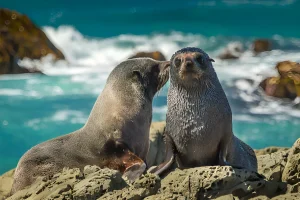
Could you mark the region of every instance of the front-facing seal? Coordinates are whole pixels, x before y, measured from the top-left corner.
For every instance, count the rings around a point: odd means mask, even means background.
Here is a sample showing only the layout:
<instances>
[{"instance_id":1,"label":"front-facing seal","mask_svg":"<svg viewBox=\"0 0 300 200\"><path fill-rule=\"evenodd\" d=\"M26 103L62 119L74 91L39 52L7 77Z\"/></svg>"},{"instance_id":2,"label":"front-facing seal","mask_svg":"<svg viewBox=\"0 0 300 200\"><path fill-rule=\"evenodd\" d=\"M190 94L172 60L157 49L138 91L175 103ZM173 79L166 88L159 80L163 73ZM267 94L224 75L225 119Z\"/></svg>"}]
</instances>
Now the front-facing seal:
<instances>
[{"instance_id":1,"label":"front-facing seal","mask_svg":"<svg viewBox=\"0 0 300 200\"><path fill-rule=\"evenodd\" d=\"M254 152L250 147L233 135L232 128L232 115L229 103L212 65L212 60L203 50L196 48L185 48L176 52L171 58L170 79L170 86L168 94L168 106L166 122L166 129L164 134L166 145L166 161L157 167L153 167L148 171L160 174L170 167L175 159L179 168L185 168L212 165L223 165L228 164L236 167L240 167L255 171L257 170L257 160Z\"/></svg>"}]
</instances>

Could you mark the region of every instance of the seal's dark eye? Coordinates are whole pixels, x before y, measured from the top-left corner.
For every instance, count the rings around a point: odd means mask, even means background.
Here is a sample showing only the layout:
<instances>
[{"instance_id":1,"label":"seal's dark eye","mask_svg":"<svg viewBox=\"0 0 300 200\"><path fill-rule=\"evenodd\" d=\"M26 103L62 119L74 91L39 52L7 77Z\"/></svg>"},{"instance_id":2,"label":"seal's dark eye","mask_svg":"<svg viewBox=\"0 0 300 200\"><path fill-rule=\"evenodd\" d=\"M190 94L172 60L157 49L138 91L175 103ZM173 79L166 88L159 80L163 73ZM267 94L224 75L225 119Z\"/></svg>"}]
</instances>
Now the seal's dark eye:
<instances>
[{"instance_id":1,"label":"seal's dark eye","mask_svg":"<svg viewBox=\"0 0 300 200\"><path fill-rule=\"evenodd\" d=\"M197 55L195 59L196 59L196 60L200 65L204 65L205 63L204 56L200 55Z\"/></svg>"},{"instance_id":2,"label":"seal's dark eye","mask_svg":"<svg viewBox=\"0 0 300 200\"><path fill-rule=\"evenodd\" d=\"M175 66L179 67L181 63L181 59L177 57L178 58L175 58L174 62Z\"/></svg>"}]
</instances>

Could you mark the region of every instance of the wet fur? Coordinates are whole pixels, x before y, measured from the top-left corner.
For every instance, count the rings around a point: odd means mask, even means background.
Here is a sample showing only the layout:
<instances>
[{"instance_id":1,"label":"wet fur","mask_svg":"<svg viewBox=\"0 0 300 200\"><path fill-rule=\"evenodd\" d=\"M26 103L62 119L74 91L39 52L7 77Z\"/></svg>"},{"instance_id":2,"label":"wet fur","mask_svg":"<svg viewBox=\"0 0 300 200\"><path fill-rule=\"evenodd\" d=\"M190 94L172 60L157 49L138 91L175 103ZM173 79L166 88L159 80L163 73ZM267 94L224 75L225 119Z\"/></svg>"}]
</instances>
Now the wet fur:
<instances>
[{"instance_id":1,"label":"wet fur","mask_svg":"<svg viewBox=\"0 0 300 200\"><path fill-rule=\"evenodd\" d=\"M206 53L200 49L196 48L184 48L173 55L171 59L170 78L170 86L168 94L168 108L166 120L166 124L165 137L169 137L172 139L166 141L167 149L172 149L177 165L181 168L185 168L212 165L220 165L229 164L233 166L245 168L250 170L257 171L257 162L255 154L252 148L234 136L232 130L232 112L226 96L215 72L211 62L212 61ZM177 55L191 52L200 52L205 59L207 67L204 71L199 68L195 68L196 77L193 81L182 79L181 71L176 69L174 65L174 60ZM165 163L159 166L155 169L150 171L160 175L165 170L167 170L168 166L173 158L171 153L167 151Z\"/></svg>"}]
</instances>

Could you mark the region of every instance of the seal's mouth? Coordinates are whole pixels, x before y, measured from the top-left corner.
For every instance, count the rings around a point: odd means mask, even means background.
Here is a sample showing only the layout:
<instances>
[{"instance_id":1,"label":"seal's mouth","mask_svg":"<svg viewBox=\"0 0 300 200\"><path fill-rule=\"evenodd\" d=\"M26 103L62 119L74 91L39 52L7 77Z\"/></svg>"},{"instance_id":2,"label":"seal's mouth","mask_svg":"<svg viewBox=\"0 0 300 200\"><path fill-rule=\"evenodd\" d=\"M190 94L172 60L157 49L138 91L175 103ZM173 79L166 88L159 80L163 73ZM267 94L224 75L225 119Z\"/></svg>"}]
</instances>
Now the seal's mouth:
<instances>
[{"instance_id":1,"label":"seal's mouth","mask_svg":"<svg viewBox=\"0 0 300 200\"><path fill-rule=\"evenodd\" d=\"M194 79L199 80L202 76L203 74L204 73L197 70L191 69L182 69L184 70L180 70L178 74L179 74L179 78L182 80L189 80Z\"/></svg>"}]
</instances>

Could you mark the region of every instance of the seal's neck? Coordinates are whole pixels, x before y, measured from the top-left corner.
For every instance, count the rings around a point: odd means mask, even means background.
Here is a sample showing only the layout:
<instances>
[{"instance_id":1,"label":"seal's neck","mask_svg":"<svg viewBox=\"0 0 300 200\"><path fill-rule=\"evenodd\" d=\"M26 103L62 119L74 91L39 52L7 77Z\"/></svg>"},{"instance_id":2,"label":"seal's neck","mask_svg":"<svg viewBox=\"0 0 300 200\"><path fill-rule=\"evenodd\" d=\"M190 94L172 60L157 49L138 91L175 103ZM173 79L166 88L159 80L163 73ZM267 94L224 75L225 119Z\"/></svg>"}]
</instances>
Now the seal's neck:
<instances>
[{"instance_id":1,"label":"seal's neck","mask_svg":"<svg viewBox=\"0 0 300 200\"><path fill-rule=\"evenodd\" d=\"M199 106L203 106L207 107L212 106L217 106L223 104L228 104L227 98L219 81L215 74L211 74L211 76L207 77L203 77L202 79L195 81L195 84L187 86L176 80L171 78L170 82L170 86L168 94L168 108L172 107L183 111L188 109L191 110L198 109ZM171 109L168 109L168 113L169 111Z\"/></svg>"},{"instance_id":2,"label":"seal's neck","mask_svg":"<svg viewBox=\"0 0 300 200\"><path fill-rule=\"evenodd\" d=\"M127 93L120 90L114 91L112 87L106 86L98 98L84 127L83 127L85 134L101 135L105 130L105 134L109 137L116 137L121 136L122 132L130 128L133 132L140 127L134 127L139 125L141 127L145 126L143 123L149 124L151 119L152 105L152 99L141 99L143 95L135 93L134 91L124 90ZM140 123L133 123L137 121Z\"/></svg>"}]
</instances>

